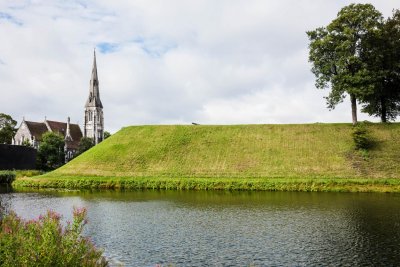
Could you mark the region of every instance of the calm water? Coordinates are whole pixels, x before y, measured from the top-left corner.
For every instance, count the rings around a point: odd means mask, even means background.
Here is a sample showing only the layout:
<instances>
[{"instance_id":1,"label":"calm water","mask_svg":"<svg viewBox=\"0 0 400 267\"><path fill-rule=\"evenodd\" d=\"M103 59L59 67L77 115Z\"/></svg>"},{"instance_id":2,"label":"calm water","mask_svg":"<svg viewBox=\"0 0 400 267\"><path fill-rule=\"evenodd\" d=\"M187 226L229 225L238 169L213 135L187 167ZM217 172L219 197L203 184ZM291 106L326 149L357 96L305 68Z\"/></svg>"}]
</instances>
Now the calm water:
<instances>
[{"instance_id":1,"label":"calm water","mask_svg":"<svg viewBox=\"0 0 400 267\"><path fill-rule=\"evenodd\" d=\"M166 191L136 191L124 192L109 191L105 192L38 192L2 194L14 210L23 217L28 218L36 217L48 209L52 209L64 215L65 220L70 219L73 205L87 207L89 212L89 223L85 233L90 235L97 246L105 249L105 255L112 259L113 263L122 262L127 266L153 266L157 264L179 266L317 266L325 265L358 266L400 266L400 195L396 194L297 193L281 192L188 192Z\"/></svg>"}]
</instances>

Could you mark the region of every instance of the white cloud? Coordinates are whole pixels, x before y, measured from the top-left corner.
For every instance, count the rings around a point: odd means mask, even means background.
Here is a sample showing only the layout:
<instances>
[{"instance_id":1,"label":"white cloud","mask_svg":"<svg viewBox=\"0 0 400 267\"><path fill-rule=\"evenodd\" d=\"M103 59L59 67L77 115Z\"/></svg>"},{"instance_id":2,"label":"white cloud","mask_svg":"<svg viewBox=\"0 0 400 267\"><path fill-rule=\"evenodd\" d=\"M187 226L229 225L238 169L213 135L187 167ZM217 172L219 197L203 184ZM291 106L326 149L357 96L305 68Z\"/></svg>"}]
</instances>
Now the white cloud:
<instances>
[{"instance_id":1,"label":"white cloud","mask_svg":"<svg viewBox=\"0 0 400 267\"><path fill-rule=\"evenodd\" d=\"M68 115L75 121L82 121L83 109L88 93L93 48L98 45L97 57L101 96L104 107L106 128L114 132L123 126L134 124L188 123L192 122L228 124L245 123L289 123L350 121L350 110L348 99L331 112L326 109L323 97L327 92L315 89L313 76L307 59L308 55L306 31L329 23L340 9L353 1L304 0L298 1L231 0L213 1L185 1L181 0L135 1L82 0L70 1L16 1L0 3L0 31L3 37L0 47L0 112L8 113L19 120L24 116L31 120L41 120L45 117L64 121ZM370 1L388 17L398 5L397 0L376 1ZM362 114L361 119L373 120Z\"/></svg>"}]
</instances>

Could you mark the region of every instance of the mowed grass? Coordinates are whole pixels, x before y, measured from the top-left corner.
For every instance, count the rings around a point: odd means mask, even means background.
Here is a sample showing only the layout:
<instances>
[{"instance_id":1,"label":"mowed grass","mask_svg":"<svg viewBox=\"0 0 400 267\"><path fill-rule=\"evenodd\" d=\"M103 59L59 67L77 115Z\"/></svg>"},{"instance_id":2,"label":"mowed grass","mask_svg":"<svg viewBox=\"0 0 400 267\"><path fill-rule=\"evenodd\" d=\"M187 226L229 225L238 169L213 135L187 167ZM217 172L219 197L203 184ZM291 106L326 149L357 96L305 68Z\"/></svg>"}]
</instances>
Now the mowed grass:
<instances>
[{"instance_id":1,"label":"mowed grass","mask_svg":"<svg viewBox=\"0 0 400 267\"><path fill-rule=\"evenodd\" d=\"M48 178L97 176L104 177L116 177L191 178L239 178L243 179L258 178L305 178L309 179L324 178L400 178L400 124L367 124L368 128L374 141L374 147L367 153L359 153L355 151L351 133L354 127L349 124L311 124L289 125L234 125L224 126L182 125L160 126L134 126L124 128L101 143L60 168L41 177Z\"/></svg>"}]
</instances>

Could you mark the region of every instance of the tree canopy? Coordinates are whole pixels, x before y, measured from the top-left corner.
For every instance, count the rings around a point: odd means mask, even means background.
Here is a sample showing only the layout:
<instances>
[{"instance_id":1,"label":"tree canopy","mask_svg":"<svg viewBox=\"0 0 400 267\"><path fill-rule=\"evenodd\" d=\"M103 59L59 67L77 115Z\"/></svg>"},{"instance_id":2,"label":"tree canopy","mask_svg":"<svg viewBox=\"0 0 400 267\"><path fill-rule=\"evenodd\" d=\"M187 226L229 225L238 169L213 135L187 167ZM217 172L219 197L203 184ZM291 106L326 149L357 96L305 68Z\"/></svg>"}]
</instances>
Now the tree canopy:
<instances>
[{"instance_id":1,"label":"tree canopy","mask_svg":"<svg viewBox=\"0 0 400 267\"><path fill-rule=\"evenodd\" d=\"M88 137L82 137L79 143L78 150L76 156L83 153L84 152L88 150L95 145L93 139Z\"/></svg>"},{"instance_id":2,"label":"tree canopy","mask_svg":"<svg viewBox=\"0 0 400 267\"><path fill-rule=\"evenodd\" d=\"M104 134L104 140L110 137L111 135L111 133L107 131L105 131Z\"/></svg>"},{"instance_id":3,"label":"tree canopy","mask_svg":"<svg viewBox=\"0 0 400 267\"><path fill-rule=\"evenodd\" d=\"M361 100L363 107L363 111L370 115L380 117L382 122L395 119L400 114L400 11L396 9L391 17L381 23L378 29L370 33L365 40L365 48L361 56L366 65L366 69L370 78L370 83L373 87L372 93L364 96Z\"/></svg>"},{"instance_id":4,"label":"tree canopy","mask_svg":"<svg viewBox=\"0 0 400 267\"><path fill-rule=\"evenodd\" d=\"M63 137L59 134L52 132L47 132L43 134L41 143L40 144L37 157L38 163L38 169L50 170L55 169L59 167L65 163L65 155L64 150L65 142Z\"/></svg>"},{"instance_id":5,"label":"tree canopy","mask_svg":"<svg viewBox=\"0 0 400 267\"><path fill-rule=\"evenodd\" d=\"M361 55L364 53L366 36L371 32L377 30L382 21L382 14L370 4L352 4L341 9L336 18L329 25L307 32L310 41L309 48L309 60L312 64L312 71L316 77L316 87L321 89L330 88L331 90L327 98L326 96L328 108L332 109L346 97L346 94L350 96L352 111L352 118L353 124L357 123L357 100L371 94L374 89L370 82L369 72L367 71Z\"/></svg>"},{"instance_id":6,"label":"tree canopy","mask_svg":"<svg viewBox=\"0 0 400 267\"><path fill-rule=\"evenodd\" d=\"M0 113L0 144L11 144L13 138L16 132L16 128L15 128L17 123L11 116L3 113Z\"/></svg>"}]
</instances>

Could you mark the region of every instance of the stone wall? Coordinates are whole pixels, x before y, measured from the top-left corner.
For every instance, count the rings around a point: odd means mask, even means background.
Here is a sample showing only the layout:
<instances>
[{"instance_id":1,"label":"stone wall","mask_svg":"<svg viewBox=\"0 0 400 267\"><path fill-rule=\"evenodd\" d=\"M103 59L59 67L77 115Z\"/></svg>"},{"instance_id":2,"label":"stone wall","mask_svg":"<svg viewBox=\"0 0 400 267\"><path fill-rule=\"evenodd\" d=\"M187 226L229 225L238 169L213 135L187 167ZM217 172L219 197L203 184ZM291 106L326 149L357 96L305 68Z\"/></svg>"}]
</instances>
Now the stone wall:
<instances>
[{"instance_id":1,"label":"stone wall","mask_svg":"<svg viewBox=\"0 0 400 267\"><path fill-rule=\"evenodd\" d=\"M37 152L35 148L29 147L24 146L12 145L0 144L0 170L17 170L36 169L36 158Z\"/></svg>"}]
</instances>

